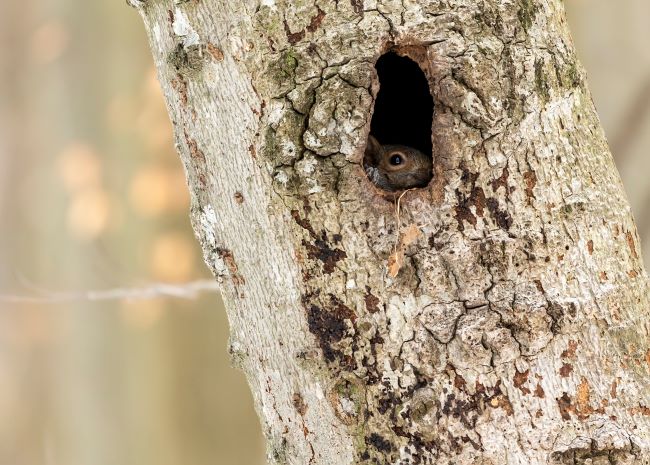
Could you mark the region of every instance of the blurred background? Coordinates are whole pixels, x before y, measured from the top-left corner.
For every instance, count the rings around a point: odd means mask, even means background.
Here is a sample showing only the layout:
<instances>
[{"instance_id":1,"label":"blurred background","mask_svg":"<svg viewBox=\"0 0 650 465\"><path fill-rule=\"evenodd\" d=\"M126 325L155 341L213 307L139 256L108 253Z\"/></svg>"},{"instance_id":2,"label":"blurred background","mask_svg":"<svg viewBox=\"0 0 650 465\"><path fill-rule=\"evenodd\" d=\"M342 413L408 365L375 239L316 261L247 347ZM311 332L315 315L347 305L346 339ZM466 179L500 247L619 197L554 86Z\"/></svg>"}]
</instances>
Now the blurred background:
<instances>
[{"instance_id":1,"label":"blurred background","mask_svg":"<svg viewBox=\"0 0 650 465\"><path fill-rule=\"evenodd\" d=\"M0 465L263 465L264 447L244 375L229 367L227 352L227 320L188 221L188 198L182 168L173 148L172 135L140 18L124 1L78 2L71 0L1 0L0 13ZM566 0L570 22L581 60L589 72L589 82L636 217L646 253L650 253L650 63L650 1ZM156 287L156 283L180 284L198 282L196 295L171 296L177 289Z\"/></svg>"}]
</instances>

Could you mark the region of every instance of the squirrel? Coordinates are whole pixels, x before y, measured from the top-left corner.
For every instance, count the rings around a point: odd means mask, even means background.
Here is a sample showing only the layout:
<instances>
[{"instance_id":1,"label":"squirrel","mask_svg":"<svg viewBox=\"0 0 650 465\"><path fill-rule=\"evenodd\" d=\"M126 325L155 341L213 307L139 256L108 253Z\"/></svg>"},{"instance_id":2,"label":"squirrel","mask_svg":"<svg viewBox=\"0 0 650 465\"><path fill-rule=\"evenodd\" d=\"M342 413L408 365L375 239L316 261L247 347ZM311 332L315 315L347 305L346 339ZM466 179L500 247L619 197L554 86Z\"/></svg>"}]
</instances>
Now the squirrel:
<instances>
[{"instance_id":1,"label":"squirrel","mask_svg":"<svg viewBox=\"0 0 650 465\"><path fill-rule=\"evenodd\" d=\"M432 176L432 158L418 150L404 145L381 145L374 136L369 135L368 143L365 151L363 163L365 171L369 179L378 187L384 190L393 192L418 187L426 187Z\"/></svg>"}]
</instances>

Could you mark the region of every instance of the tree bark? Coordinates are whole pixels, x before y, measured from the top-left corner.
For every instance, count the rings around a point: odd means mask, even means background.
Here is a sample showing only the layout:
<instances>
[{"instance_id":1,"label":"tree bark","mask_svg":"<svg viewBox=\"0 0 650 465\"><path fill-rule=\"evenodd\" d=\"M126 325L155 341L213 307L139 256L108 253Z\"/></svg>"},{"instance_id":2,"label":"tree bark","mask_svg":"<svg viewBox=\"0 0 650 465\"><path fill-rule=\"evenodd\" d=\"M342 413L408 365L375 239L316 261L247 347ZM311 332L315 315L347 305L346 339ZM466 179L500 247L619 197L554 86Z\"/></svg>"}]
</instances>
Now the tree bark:
<instances>
[{"instance_id":1,"label":"tree bark","mask_svg":"<svg viewBox=\"0 0 650 465\"><path fill-rule=\"evenodd\" d=\"M143 16L191 190L193 223L208 265L222 284L231 327L230 349L234 363L247 374L267 441L270 464L650 464L650 347L648 335L648 281L640 255L635 225L572 44L561 0L387 0L289 1L279 0L129 0ZM361 164L379 84L374 64L389 49L416 61L425 73L435 105L433 124L434 177L429 187L406 192L397 202L370 184Z\"/></svg>"}]
</instances>

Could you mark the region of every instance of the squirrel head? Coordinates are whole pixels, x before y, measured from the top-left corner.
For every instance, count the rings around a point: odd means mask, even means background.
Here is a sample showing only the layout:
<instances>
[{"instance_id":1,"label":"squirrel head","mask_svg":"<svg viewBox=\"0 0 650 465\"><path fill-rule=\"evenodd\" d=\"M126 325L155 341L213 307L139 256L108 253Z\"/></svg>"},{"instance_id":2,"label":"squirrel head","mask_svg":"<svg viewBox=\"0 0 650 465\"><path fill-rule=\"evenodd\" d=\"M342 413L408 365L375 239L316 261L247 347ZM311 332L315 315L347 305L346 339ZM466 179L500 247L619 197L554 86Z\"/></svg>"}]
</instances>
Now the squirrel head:
<instances>
[{"instance_id":1,"label":"squirrel head","mask_svg":"<svg viewBox=\"0 0 650 465\"><path fill-rule=\"evenodd\" d=\"M388 191L397 191L417 187L423 187L427 185L432 176L432 158L418 150L404 145L381 145L374 136L370 135L364 156L364 167L369 178L377 186Z\"/></svg>"}]
</instances>

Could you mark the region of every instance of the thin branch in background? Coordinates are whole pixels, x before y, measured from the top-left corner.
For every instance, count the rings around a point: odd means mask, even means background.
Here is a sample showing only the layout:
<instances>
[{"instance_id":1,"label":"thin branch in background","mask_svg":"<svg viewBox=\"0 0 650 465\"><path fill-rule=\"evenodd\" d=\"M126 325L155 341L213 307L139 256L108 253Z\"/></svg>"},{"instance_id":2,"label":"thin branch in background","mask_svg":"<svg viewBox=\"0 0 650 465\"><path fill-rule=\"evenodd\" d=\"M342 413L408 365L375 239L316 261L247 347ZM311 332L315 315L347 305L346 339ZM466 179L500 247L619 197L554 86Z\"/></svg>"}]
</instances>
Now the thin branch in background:
<instances>
[{"instance_id":1,"label":"thin branch in background","mask_svg":"<svg viewBox=\"0 0 650 465\"><path fill-rule=\"evenodd\" d=\"M40 295L8 295L0 294L0 303L37 304L53 304L79 302L94 302L116 300L148 300L163 297L168 297L180 299L196 299L203 293L219 293L219 284L213 280L199 280L191 282L175 285L176 284L155 283L139 288L118 288L103 290L97 290L73 292L47 292Z\"/></svg>"},{"instance_id":2,"label":"thin branch in background","mask_svg":"<svg viewBox=\"0 0 650 465\"><path fill-rule=\"evenodd\" d=\"M643 127L642 125L650 111L650 75L644 81L636 93L629 108L625 112L619 128L615 133L611 140L610 146L617 162L620 167L629 154L632 147L642 132Z\"/></svg>"}]
</instances>

